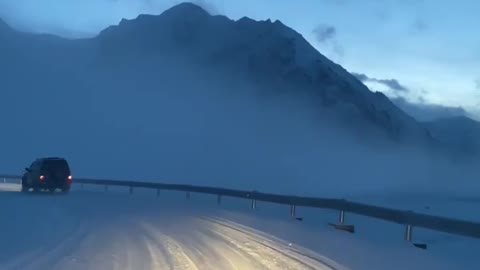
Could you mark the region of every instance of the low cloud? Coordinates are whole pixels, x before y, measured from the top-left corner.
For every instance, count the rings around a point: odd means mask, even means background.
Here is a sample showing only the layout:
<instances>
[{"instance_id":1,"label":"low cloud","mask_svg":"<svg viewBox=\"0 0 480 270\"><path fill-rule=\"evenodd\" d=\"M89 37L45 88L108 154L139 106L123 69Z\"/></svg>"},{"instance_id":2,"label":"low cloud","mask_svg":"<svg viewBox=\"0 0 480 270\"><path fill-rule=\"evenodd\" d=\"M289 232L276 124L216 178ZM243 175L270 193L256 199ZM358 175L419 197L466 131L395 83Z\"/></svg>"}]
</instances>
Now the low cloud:
<instances>
[{"instance_id":1,"label":"low cloud","mask_svg":"<svg viewBox=\"0 0 480 270\"><path fill-rule=\"evenodd\" d=\"M394 79L379 79L367 76L366 74L356 73L352 73L356 78L365 83L366 82L373 82L382 84L388 87L393 90L400 92L408 92L409 90L406 86L402 85L398 80Z\"/></svg>"},{"instance_id":2,"label":"low cloud","mask_svg":"<svg viewBox=\"0 0 480 270\"><path fill-rule=\"evenodd\" d=\"M360 73L352 73L352 75L353 75L359 80L363 82L366 82L370 80L370 79L367 75Z\"/></svg>"},{"instance_id":3,"label":"low cloud","mask_svg":"<svg viewBox=\"0 0 480 270\"><path fill-rule=\"evenodd\" d=\"M455 107L436 104L429 104L422 100L417 103L408 101L402 97L395 97L390 100L397 106L405 112L419 121L430 121L442 118L456 117L461 116L469 116L468 112L464 108L460 107Z\"/></svg>"},{"instance_id":4,"label":"low cloud","mask_svg":"<svg viewBox=\"0 0 480 270\"><path fill-rule=\"evenodd\" d=\"M378 83L388 87L390 89L398 92L398 94L390 95L389 98L395 105L414 118L419 121L430 121L442 118L446 118L462 116L480 120L477 113L471 111L471 107L468 111L464 108L460 106L449 106L438 104L434 104L430 103L424 98L422 96L428 93L424 90L413 91L400 83L397 79L380 79L369 77L368 75L361 73L352 73L357 79L365 83L370 82ZM417 102L410 101L405 98L409 92L414 92L420 95ZM480 90L480 78L475 81L476 89Z\"/></svg>"},{"instance_id":5,"label":"low cloud","mask_svg":"<svg viewBox=\"0 0 480 270\"><path fill-rule=\"evenodd\" d=\"M337 33L337 31L335 27L330 25L320 24L314 28L313 32L315 35L316 40L320 43L324 43L328 41L332 40L336 37Z\"/></svg>"},{"instance_id":6,"label":"low cloud","mask_svg":"<svg viewBox=\"0 0 480 270\"><path fill-rule=\"evenodd\" d=\"M375 80L378 82L388 86L389 87L394 90L401 91L408 91L408 89L404 86L399 83L396 79L383 79L379 80Z\"/></svg>"},{"instance_id":7,"label":"low cloud","mask_svg":"<svg viewBox=\"0 0 480 270\"><path fill-rule=\"evenodd\" d=\"M343 57L345 53L344 48L337 40L337 29L335 26L324 24L319 24L312 31L316 40L319 44L327 44L325 45L331 46L332 51L337 55L341 57Z\"/></svg>"}]
</instances>

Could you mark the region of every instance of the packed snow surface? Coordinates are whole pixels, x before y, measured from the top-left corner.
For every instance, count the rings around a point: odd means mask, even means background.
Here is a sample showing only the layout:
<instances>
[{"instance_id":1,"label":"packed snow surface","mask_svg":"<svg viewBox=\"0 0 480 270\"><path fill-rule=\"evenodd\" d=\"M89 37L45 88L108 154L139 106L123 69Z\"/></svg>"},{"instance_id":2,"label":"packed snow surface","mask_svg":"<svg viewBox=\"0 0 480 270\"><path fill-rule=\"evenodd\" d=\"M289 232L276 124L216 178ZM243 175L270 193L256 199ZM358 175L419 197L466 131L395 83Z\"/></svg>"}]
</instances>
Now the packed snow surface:
<instances>
[{"instance_id":1,"label":"packed snow surface","mask_svg":"<svg viewBox=\"0 0 480 270\"><path fill-rule=\"evenodd\" d=\"M85 186L82 190L77 187L68 195L53 194L24 194L19 192L19 186L15 184L0 184L0 202L2 206L2 221L0 225L0 269L207 269L364 269L469 269L466 260L458 261L462 257L444 256L445 246L441 236L427 251L415 248L402 239L402 226L348 215L347 221L354 222L358 229L358 233L352 234L333 230L326 222L334 222L337 214L333 211L314 209L298 209L297 215L304 217L304 222L289 218L288 206L259 203L256 210L250 209L250 201L224 198L219 206L214 196L192 194L188 200L183 192L161 192L157 198L155 191L136 189L131 196L125 188L110 188L106 192L103 187ZM448 243L477 243L470 240L448 236Z\"/></svg>"}]
</instances>

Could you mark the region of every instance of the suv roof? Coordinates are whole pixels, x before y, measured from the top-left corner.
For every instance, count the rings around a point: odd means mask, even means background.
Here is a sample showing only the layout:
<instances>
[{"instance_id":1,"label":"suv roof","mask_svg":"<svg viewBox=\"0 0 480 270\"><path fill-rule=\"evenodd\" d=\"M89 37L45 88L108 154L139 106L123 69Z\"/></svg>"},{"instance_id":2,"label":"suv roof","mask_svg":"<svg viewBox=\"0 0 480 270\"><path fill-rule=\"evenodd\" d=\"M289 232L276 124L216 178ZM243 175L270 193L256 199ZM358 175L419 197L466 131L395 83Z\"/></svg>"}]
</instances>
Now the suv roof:
<instances>
[{"instance_id":1,"label":"suv roof","mask_svg":"<svg viewBox=\"0 0 480 270\"><path fill-rule=\"evenodd\" d=\"M47 157L43 158L38 158L37 160L41 161L48 160L65 160L64 158L56 157Z\"/></svg>"},{"instance_id":2,"label":"suv roof","mask_svg":"<svg viewBox=\"0 0 480 270\"><path fill-rule=\"evenodd\" d=\"M48 170L52 169L65 171L66 173L70 174L70 169L68 163L65 159L61 158L41 158L36 161L41 164L42 170L49 168Z\"/></svg>"}]
</instances>

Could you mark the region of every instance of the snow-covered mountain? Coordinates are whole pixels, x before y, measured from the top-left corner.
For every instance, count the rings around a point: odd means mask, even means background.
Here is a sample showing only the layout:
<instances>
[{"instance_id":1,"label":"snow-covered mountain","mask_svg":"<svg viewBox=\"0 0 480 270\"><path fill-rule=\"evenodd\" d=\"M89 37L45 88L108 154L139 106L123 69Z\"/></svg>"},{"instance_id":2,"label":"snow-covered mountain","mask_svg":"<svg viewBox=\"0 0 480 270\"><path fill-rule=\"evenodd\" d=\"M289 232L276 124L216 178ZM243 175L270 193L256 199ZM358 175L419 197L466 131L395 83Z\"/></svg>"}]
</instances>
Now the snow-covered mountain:
<instances>
[{"instance_id":1,"label":"snow-covered mountain","mask_svg":"<svg viewBox=\"0 0 480 270\"><path fill-rule=\"evenodd\" d=\"M382 187L386 182L408 184L410 180L430 177L426 159L411 156L405 149L409 144L416 151L433 141L426 128L392 104L383 94L372 92L346 70L320 54L299 34L278 21L256 21L246 18L234 21L222 16L212 16L195 4L180 4L159 15L142 15L132 20L123 20L117 25L108 28L92 39L69 40L54 36L15 32L7 26L0 27L0 122L4 130L0 144L4 154L0 159L0 171L10 172L12 168L21 168L33 158L50 155L67 157L77 173L89 176L127 178L149 178L245 188L274 186L283 191L308 191L318 189L318 179L322 179L322 190L338 190L340 182L349 187L351 182L338 180L362 178L362 187ZM406 168L416 177L405 176ZM383 147L378 151L372 150L371 145Z\"/></svg>"},{"instance_id":2,"label":"snow-covered mountain","mask_svg":"<svg viewBox=\"0 0 480 270\"><path fill-rule=\"evenodd\" d=\"M145 59L160 57L163 63L158 63L159 67L166 64L165 59L176 62L180 59L191 66L196 65L198 69L222 73L221 77L229 76L238 79L247 78L249 82L269 94L278 95L285 92L314 99L319 108L331 108L332 116L346 123L347 127L356 126L355 132L362 134L373 128L385 133L389 137L396 140L428 140L428 135L423 127L396 107L382 93L373 93L365 86L344 69L319 53L298 33L279 22L264 21L258 22L245 17L235 22L223 16L212 16L198 6L188 3L183 3L168 10L159 16L142 15L133 20L124 20L118 25L107 28L95 39L71 41L48 35L30 35L21 33L6 39L2 47L3 54L11 60L9 66L17 64L22 60L21 72L28 76L41 77L45 71L43 66L47 64L53 73L60 72L68 76L100 67L118 69L119 65L134 67L137 71L146 65ZM4 36L12 31L4 24L0 28ZM26 62L33 70L24 70Z\"/></svg>"},{"instance_id":3,"label":"snow-covered mountain","mask_svg":"<svg viewBox=\"0 0 480 270\"><path fill-rule=\"evenodd\" d=\"M422 126L395 106L381 93L373 93L363 84L343 68L326 58L315 49L298 33L278 21L257 21L247 18L233 21L223 16L211 16L201 8L193 4L184 3L174 7L159 16L142 15L133 20L124 20L117 26L113 26L103 31L98 38L103 54L118 56L156 53L165 54L180 54L200 65L216 69L227 70L247 76L257 84L277 93L288 91L294 94L307 95L316 100L319 107L335 107L335 114L344 116L348 121L347 125L358 127L356 132L363 133L372 126L379 128L395 140L420 139L428 139L428 134Z\"/></svg>"}]
</instances>

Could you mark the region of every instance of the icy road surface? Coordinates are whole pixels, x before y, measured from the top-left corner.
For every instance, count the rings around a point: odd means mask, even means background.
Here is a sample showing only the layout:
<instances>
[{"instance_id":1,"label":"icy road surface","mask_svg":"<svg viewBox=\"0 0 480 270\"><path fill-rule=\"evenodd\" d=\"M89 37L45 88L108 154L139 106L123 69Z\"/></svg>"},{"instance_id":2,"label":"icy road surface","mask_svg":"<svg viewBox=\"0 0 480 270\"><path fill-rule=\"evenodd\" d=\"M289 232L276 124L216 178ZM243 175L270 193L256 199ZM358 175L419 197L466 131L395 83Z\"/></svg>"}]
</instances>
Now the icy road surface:
<instances>
[{"instance_id":1,"label":"icy road surface","mask_svg":"<svg viewBox=\"0 0 480 270\"><path fill-rule=\"evenodd\" d=\"M144 199L126 194L73 191L70 195L24 194L18 192L18 185L1 185L0 200L3 206L2 215L2 251L0 255L0 269L50 269L104 269L128 270L157 269L223 270L236 269L244 270L253 269L346 269L307 250L296 250L286 242L255 230L230 221L205 215L201 213L187 208L162 207L162 203L151 198Z\"/></svg>"},{"instance_id":2,"label":"icy road surface","mask_svg":"<svg viewBox=\"0 0 480 270\"><path fill-rule=\"evenodd\" d=\"M358 233L352 234L334 230L326 224L337 219L337 212L328 210L300 208L296 212L306 219L302 222L289 218L289 206L262 203L258 203L255 211L251 210L249 200L224 198L218 207L215 196L194 194L187 200L185 193L168 191L162 192L158 198L154 190L135 189L132 196L125 187L111 188L106 193L103 186L86 186L81 190L77 188L67 195L55 194L20 194L18 185L1 183L0 188L0 270L56 270L60 269L137 270L147 269L158 270L182 269L197 270L251 270L274 269L284 270L337 269L373 270L418 269L479 269L469 268L476 259L462 267L458 263L467 261L451 255L458 249L464 255L466 249L451 240L444 242L456 244L451 248L440 241L432 242L429 251L417 249L402 239L403 228L399 225L348 215L346 220L358 226ZM471 242L462 241L462 246L471 246ZM434 233L435 239L445 236ZM418 233L414 235L422 240Z\"/></svg>"}]
</instances>

